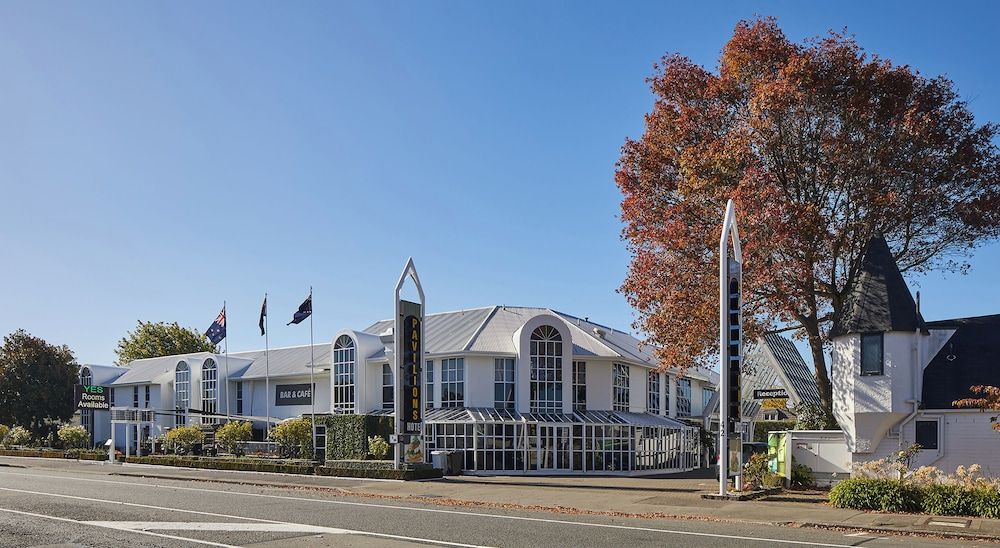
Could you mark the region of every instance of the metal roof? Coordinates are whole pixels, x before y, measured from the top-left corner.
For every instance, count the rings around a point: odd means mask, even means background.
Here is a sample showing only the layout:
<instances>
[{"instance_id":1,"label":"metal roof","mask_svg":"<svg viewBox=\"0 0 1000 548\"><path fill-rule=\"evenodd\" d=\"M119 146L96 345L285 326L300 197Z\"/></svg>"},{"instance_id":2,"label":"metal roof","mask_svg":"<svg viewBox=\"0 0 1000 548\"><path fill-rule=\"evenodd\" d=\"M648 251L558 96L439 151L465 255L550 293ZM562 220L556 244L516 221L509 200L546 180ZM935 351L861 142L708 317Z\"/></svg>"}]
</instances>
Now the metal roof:
<instances>
[{"instance_id":1,"label":"metal roof","mask_svg":"<svg viewBox=\"0 0 1000 548\"><path fill-rule=\"evenodd\" d=\"M253 361L249 367L237 375L231 375L235 378L248 379L266 378L268 371L271 378L285 376L310 375L311 358L309 345L298 346L270 349L266 361L264 350L230 353L230 357L242 358ZM323 369L328 369L332 366L331 355L331 343L314 344L314 360L317 374Z\"/></svg>"},{"instance_id":2,"label":"metal roof","mask_svg":"<svg viewBox=\"0 0 1000 548\"><path fill-rule=\"evenodd\" d=\"M550 314L563 320L569 327L573 341L573 355L577 357L594 357L621 360L656 367L659 363L655 348L628 333L551 309L535 307L495 306L426 315L425 352L431 355L454 354L468 352L495 354L517 354L513 337L515 332L531 318L541 314ZM691 367L684 374L689 377L717 383L717 376L713 371L697 367ZM380 335L392 326L391 320L382 320L363 330L371 334ZM376 351L369 359L384 358L384 351Z\"/></svg>"},{"instance_id":3,"label":"metal roof","mask_svg":"<svg viewBox=\"0 0 1000 548\"><path fill-rule=\"evenodd\" d=\"M692 429L693 427L671 418L644 413L636 413L617 411L575 411L571 414L559 413L520 413L511 409L501 409L481 407L437 408L426 410L425 421L430 423L441 422L464 422L479 423L483 422L516 423L560 423L606 425L629 425L649 427L664 427L682 429Z\"/></svg>"},{"instance_id":4,"label":"metal roof","mask_svg":"<svg viewBox=\"0 0 1000 548\"><path fill-rule=\"evenodd\" d=\"M926 326L930 329L954 329L956 330L923 370L921 405L927 409L952 409L954 401L974 397L969 388L975 385L1000 386L1000 369L996 351L1000 338L1000 314L929 322Z\"/></svg>"},{"instance_id":5,"label":"metal roof","mask_svg":"<svg viewBox=\"0 0 1000 548\"><path fill-rule=\"evenodd\" d=\"M836 318L830 334L834 337L850 333L884 332L891 331L914 331L923 326L923 320L916 308L915 302L883 235L876 235L869 242L862 258L861 268L856 281L849 289L842 315Z\"/></svg>"},{"instance_id":6,"label":"metal roof","mask_svg":"<svg viewBox=\"0 0 1000 548\"><path fill-rule=\"evenodd\" d=\"M820 404L820 396L812 373L795 346L789 339L776 334L768 334L750 346L746 353L742 370L741 395L743 416L753 420L759 412L762 404L753 398L753 391L772 388L785 388L793 403L800 403Z\"/></svg>"},{"instance_id":7,"label":"metal roof","mask_svg":"<svg viewBox=\"0 0 1000 548\"><path fill-rule=\"evenodd\" d=\"M215 355L207 352L199 352L190 354L174 355L134 360L126 365L127 371L115 380L112 384L116 385L137 384L144 384L158 382L163 377L169 373L171 378L179 361L201 362Z\"/></svg>"}]
</instances>

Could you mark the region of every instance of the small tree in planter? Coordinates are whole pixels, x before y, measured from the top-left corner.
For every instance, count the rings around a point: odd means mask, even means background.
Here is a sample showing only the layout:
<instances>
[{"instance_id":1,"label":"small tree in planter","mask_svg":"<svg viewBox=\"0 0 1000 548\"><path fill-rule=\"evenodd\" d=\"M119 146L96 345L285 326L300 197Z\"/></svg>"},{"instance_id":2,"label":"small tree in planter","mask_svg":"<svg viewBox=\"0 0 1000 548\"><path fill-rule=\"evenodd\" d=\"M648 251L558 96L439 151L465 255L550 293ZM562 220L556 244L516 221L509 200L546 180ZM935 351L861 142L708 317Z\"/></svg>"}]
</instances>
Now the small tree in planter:
<instances>
[{"instance_id":1,"label":"small tree in planter","mask_svg":"<svg viewBox=\"0 0 1000 548\"><path fill-rule=\"evenodd\" d=\"M303 458L312 456L312 427L310 419L304 418L283 421L270 430L270 439L277 443L280 455L287 458Z\"/></svg>"},{"instance_id":2,"label":"small tree in planter","mask_svg":"<svg viewBox=\"0 0 1000 548\"><path fill-rule=\"evenodd\" d=\"M376 435L377 436L368 437L368 452L372 459L377 460L385 460L390 448L388 442L383 437Z\"/></svg>"},{"instance_id":3,"label":"small tree in planter","mask_svg":"<svg viewBox=\"0 0 1000 548\"><path fill-rule=\"evenodd\" d=\"M195 445L203 443L204 439L204 433L198 428L194 426L181 426L173 429L167 432L166 439L174 448L176 454L187 454L191 452Z\"/></svg>"},{"instance_id":4,"label":"small tree in planter","mask_svg":"<svg viewBox=\"0 0 1000 548\"><path fill-rule=\"evenodd\" d=\"M248 441L252 438L252 426L250 422L237 421L233 421L225 424L218 429L215 434L216 442L223 451L238 456L244 456L244 443Z\"/></svg>"},{"instance_id":5,"label":"small tree in planter","mask_svg":"<svg viewBox=\"0 0 1000 548\"><path fill-rule=\"evenodd\" d=\"M58 433L58 437L62 443L64 448L69 450L85 448L88 445L90 437L86 429L82 426L77 426L66 424L59 428Z\"/></svg>"}]
</instances>

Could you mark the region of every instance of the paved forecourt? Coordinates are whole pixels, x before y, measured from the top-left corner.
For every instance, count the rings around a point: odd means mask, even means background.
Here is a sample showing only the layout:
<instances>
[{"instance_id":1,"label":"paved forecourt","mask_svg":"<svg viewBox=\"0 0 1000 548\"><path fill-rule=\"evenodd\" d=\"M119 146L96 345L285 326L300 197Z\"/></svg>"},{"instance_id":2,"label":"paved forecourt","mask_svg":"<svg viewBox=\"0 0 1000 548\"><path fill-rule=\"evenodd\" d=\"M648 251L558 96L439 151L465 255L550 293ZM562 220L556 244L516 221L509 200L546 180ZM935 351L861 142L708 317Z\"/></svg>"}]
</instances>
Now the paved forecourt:
<instances>
[{"instance_id":1,"label":"paved forecourt","mask_svg":"<svg viewBox=\"0 0 1000 548\"><path fill-rule=\"evenodd\" d=\"M27 463L25 468L0 467L0 546L27 546L65 543L92 546L172 546L189 545L242 546L250 544L316 546L392 546L415 545L465 546L650 546L657 545L680 546L954 546L954 542L900 537L887 538L822 530L785 528L757 524L686 520L645 520L440 506L348 496L323 491L114 476L108 475L109 466L80 466L66 469L33 467Z\"/></svg>"}]
</instances>

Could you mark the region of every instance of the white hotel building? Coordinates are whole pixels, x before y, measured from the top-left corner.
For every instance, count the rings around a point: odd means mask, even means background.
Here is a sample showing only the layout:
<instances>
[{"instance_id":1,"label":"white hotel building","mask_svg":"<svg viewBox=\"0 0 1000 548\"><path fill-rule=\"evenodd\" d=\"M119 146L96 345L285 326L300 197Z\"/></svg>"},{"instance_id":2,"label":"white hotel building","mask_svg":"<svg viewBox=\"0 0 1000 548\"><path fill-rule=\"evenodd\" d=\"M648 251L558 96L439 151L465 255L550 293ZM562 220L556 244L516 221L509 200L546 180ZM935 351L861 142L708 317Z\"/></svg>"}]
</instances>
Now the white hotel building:
<instances>
[{"instance_id":1,"label":"white hotel building","mask_svg":"<svg viewBox=\"0 0 1000 548\"><path fill-rule=\"evenodd\" d=\"M424 332L425 420L425 444L429 450L446 449L464 452L465 472L492 474L634 474L682 471L706 465L696 424L708 423L702 415L716 394L717 373L692 367L681 375L674 371L657 372L655 351L627 333L546 308L493 306L426 315ZM201 353L137 360L126 367L82 366L80 375L112 387L114 407L155 409L155 421L147 425L117 425L115 440L123 449L128 428L129 446L181 423L210 421L196 411L248 417L261 430L268 415L273 421L310 414L351 413L390 414L393 406L392 322L386 319L362 330L344 329L314 348L316 401L309 402L310 346L272 349L266 359L263 351L217 354ZM107 430L93 414L88 421L96 442L101 442Z\"/></svg>"}]
</instances>

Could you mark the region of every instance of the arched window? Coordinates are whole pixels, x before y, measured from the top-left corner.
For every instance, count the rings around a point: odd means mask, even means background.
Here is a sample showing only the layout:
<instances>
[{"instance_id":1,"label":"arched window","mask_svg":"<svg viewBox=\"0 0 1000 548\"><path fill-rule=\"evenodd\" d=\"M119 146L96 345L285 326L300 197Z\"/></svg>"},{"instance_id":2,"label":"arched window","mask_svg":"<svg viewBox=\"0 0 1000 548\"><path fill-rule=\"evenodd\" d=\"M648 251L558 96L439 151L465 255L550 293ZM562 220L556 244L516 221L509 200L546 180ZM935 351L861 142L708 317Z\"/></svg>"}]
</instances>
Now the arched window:
<instances>
[{"instance_id":1,"label":"arched window","mask_svg":"<svg viewBox=\"0 0 1000 548\"><path fill-rule=\"evenodd\" d=\"M342 335L335 342L333 352L333 411L341 413L351 413L356 410L355 403L356 350L354 340L346 335Z\"/></svg>"},{"instance_id":2,"label":"arched window","mask_svg":"<svg viewBox=\"0 0 1000 548\"><path fill-rule=\"evenodd\" d=\"M550 325L543 325L533 331L530 338L530 406L532 412L563 412L563 390L562 367L563 343L559 331Z\"/></svg>"},{"instance_id":3,"label":"arched window","mask_svg":"<svg viewBox=\"0 0 1000 548\"><path fill-rule=\"evenodd\" d=\"M181 361L177 365L175 371L175 383L174 387L175 393L174 397L175 405L175 425L180 426L186 424L186 412L190 405L190 370L186 362Z\"/></svg>"},{"instance_id":4,"label":"arched window","mask_svg":"<svg viewBox=\"0 0 1000 548\"><path fill-rule=\"evenodd\" d=\"M81 409L80 412L81 422L81 426L87 430L92 444L94 434L94 411L91 409ZM93 384L93 378L91 370L87 367L83 367L80 371L79 376L79 383L84 386Z\"/></svg>"},{"instance_id":5,"label":"arched window","mask_svg":"<svg viewBox=\"0 0 1000 548\"><path fill-rule=\"evenodd\" d=\"M210 358L205 360L202 369L201 392L202 410L205 414L218 412L218 371L216 362ZM207 424L216 422L216 419L208 417L203 417L202 422Z\"/></svg>"}]
</instances>

